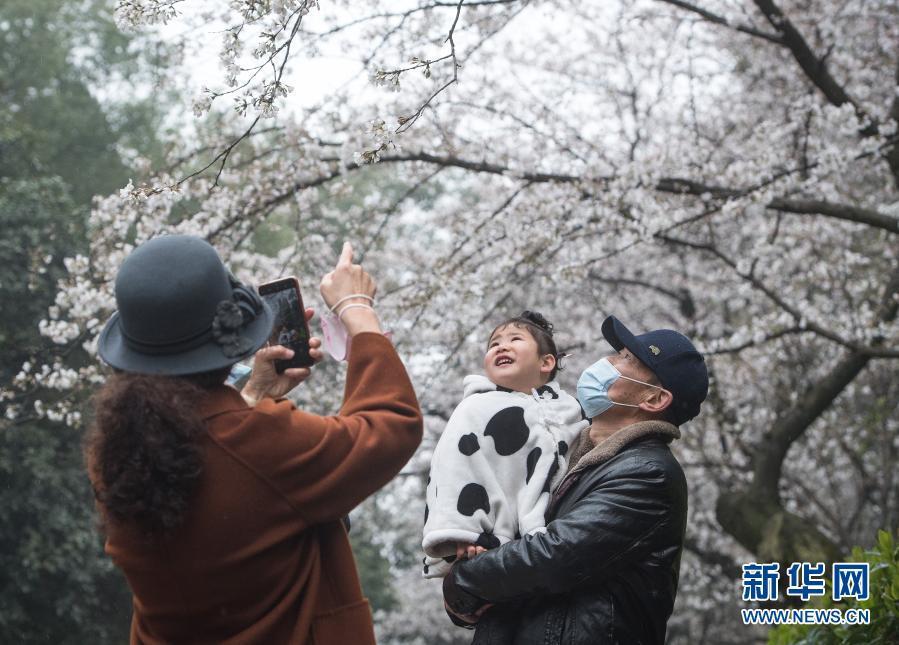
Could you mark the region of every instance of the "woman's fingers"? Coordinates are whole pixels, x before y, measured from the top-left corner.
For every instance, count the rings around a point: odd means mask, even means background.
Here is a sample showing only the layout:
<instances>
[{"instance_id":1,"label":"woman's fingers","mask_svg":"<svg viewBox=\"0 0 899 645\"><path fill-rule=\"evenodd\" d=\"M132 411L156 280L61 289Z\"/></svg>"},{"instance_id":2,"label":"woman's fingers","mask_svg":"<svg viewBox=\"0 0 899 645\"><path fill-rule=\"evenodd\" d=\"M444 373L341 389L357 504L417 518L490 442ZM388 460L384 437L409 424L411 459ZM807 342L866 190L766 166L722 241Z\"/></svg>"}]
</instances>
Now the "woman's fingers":
<instances>
[{"instance_id":1,"label":"woman's fingers","mask_svg":"<svg viewBox=\"0 0 899 645\"><path fill-rule=\"evenodd\" d=\"M339 302L346 302L350 304L369 304L365 298L354 299L350 296L359 295L373 297L376 289L375 281L360 265L352 263L353 253L352 245L346 242L334 270L323 277L320 286L320 292L327 306L332 308Z\"/></svg>"},{"instance_id":2,"label":"woman's fingers","mask_svg":"<svg viewBox=\"0 0 899 645\"><path fill-rule=\"evenodd\" d=\"M269 361L292 358L294 351L282 345L271 345L262 348L256 352L254 360Z\"/></svg>"},{"instance_id":3,"label":"woman's fingers","mask_svg":"<svg viewBox=\"0 0 899 645\"><path fill-rule=\"evenodd\" d=\"M337 263L336 268L350 267L352 263L353 252L351 244L348 242L344 242L341 254L339 258Z\"/></svg>"},{"instance_id":4,"label":"woman's fingers","mask_svg":"<svg viewBox=\"0 0 899 645\"><path fill-rule=\"evenodd\" d=\"M311 370L306 367L301 368L289 368L282 374L288 378L288 379L297 381L297 383L308 378L311 374Z\"/></svg>"},{"instance_id":5,"label":"woman's fingers","mask_svg":"<svg viewBox=\"0 0 899 645\"><path fill-rule=\"evenodd\" d=\"M314 308L308 307L304 311L305 319L307 322L310 320L314 317Z\"/></svg>"}]
</instances>

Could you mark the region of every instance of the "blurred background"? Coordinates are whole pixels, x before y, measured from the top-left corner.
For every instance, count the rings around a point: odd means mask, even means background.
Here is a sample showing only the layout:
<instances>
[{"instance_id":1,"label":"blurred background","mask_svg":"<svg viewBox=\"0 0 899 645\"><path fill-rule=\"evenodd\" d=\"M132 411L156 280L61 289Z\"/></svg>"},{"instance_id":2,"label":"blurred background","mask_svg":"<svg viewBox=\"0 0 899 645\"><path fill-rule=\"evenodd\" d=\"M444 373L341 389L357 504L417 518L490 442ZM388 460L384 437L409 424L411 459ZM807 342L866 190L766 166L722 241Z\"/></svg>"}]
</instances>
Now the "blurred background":
<instances>
[{"instance_id":1,"label":"blurred background","mask_svg":"<svg viewBox=\"0 0 899 645\"><path fill-rule=\"evenodd\" d=\"M713 383L701 416L685 426L672 448L688 475L690 510L677 604L669 623L669 643L899 642L899 569L895 540L899 526L899 323L899 3L858 0L375 1L245 0L4 0L0 9L0 641L6 643L122 643L127 639L131 602L125 582L104 555L79 447L93 392L106 375L96 356L96 335L113 309L112 281L120 261L135 245L164 232L206 236L240 278L256 284L289 274L299 277L307 305L319 307L318 284L347 238L379 284L379 311L411 373L426 419L426 440L402 474L353 513L352 542L381 643L467 644L472 634L452 626L443 611L438 584L419 577L424 488L431 451L460 395L463 375L480 372L487 337L496 323L525 309L541 311L555 325L557 344L572 353L559 379L572 393L581 370L610 351L598 326L611 313L635 331L672 327L691 337L707 357ZM741 576L744 562L824 562L871 561L871 600L846 606L821 598L802 604L782 593L778 606L870 607L871 626L763 628L743 625ZM340 408L344 366L327 359L295 394L298 405L324 415Z\"/></svg>"}]
</instances>

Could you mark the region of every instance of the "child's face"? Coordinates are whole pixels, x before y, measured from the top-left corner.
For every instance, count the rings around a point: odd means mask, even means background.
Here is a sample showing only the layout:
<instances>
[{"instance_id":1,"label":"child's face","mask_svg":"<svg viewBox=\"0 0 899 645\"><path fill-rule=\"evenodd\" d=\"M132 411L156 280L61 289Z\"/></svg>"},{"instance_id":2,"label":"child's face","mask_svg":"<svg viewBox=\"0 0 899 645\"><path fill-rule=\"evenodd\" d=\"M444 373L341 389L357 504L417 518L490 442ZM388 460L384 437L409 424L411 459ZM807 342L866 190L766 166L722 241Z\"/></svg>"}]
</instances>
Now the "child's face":
<instances>
[{"instance_id":1,"label":"child's face","mask_svg":"<svg viewBox=\"0 0 899 645\"><path fill-rule=\"evenodd\" d=\"M555 359L550 355L540 356L537 342L527 329L510 324L496 330L489 340L484 360L484 369L487 377L494 383L516 391L527 392L546 383L555 363Z\"/></svg>"}]
</instances>

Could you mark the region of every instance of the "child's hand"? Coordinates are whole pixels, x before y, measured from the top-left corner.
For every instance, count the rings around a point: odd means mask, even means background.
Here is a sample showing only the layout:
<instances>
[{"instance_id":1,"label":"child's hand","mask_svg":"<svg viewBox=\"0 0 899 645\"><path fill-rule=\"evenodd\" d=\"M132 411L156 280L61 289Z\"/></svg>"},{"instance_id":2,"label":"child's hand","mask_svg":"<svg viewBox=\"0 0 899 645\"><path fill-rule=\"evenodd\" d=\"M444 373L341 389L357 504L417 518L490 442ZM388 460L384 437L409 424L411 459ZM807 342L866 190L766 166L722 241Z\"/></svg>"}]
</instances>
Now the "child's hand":
<instances>
[{"instance_id":1,"label":"child's hand","mask_svg":"<svg viewBox=\"0 0 899 645\"><path fill-rule=\"evenodd\" d=\"M469 543L457 542L456 545L456 555L457 559L469 559L477 555L486 551L487 549L483 547Z\"/></svg>"}]
</instances>

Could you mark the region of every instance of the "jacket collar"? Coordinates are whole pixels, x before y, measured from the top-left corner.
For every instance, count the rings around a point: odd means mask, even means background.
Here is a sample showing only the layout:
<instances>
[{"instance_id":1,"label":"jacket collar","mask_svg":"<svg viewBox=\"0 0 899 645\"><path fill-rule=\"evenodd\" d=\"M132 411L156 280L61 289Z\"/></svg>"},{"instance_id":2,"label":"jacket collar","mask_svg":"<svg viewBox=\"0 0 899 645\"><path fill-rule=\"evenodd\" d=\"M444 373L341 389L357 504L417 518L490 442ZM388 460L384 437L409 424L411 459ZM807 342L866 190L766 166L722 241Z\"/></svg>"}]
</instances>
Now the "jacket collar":
<instances>
[{"instance_id":1,"label":"jacket collar","mask_svg":"<svg viewBox=\"0 0 899 645\"><path fill-rule=\"evenodd\" d=\"M599 464L609 460L630 444L638 440L648 437L658 437L669 443L681 436L678 427L668 422L654 420L635 423L622 428L597 444L593 443L589 436L589 426L582 431L577 444L571 455L569 472L579 470Z\"/></svg>"},{"instance_id":2,"label":"jacket collar","mask_svg":"<svg viewBox=\"0 0 899 645\"><path fill-rule=\"evenodd\" d=\"M238 391L234 388L228 385L223 385L210 389L198 402L198 411L201 418L208 419L221 413L229 411L247 409L248 405Z\"/></svg>"}]
</instances>

